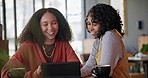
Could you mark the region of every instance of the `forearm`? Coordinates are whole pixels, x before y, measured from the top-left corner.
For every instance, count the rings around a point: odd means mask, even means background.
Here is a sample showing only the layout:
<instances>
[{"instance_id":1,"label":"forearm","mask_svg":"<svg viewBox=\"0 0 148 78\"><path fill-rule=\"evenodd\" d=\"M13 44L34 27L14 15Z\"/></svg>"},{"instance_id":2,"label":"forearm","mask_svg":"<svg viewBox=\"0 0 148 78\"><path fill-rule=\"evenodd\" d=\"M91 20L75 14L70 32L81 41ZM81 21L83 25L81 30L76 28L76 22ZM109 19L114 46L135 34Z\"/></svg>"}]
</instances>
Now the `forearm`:
<instances>
[{"instance_id":1,"label":"forearm","mask_svg":"<svg viewBox=\"0 0 148 78\"><path fill-rule=\"evenodd\" d=\"M92 67L94 67L96 64L95 56L93 56L90 54L89 58L86 63L81 69L81 75L82 77L86 76L91 75L91 71Z\"/></svg>"},{"instance_id":2,"label":"forearm","mask_svg":"<svg viewBox=\"0 0 148 78\"><path fill-rule=\"evenodd\" d=\"M98 49L99 45L98 40L95 40L93 44L92 50L88 59L84 66L81 68L81 73L82 77L86 76L91 75L91 71L92 67L94 67L96 64L96 57L95 59Z\"/></svg>"},{"instance_id":3,"label":"forearm","mask_svg":"<svg viewBox=\"0 0 148 78\"><path fill-rule=\"evenodd\" d=\"M10 74L12 69L13 70L15 68L24 68L22 64L18 61L18 59L13 56L5 65L2 69L1 72L1 77L4 78L9 78L8 75L9 72ZM10 76L10 75L9 74L9 76Z\"/></svg>"}]
</instances>

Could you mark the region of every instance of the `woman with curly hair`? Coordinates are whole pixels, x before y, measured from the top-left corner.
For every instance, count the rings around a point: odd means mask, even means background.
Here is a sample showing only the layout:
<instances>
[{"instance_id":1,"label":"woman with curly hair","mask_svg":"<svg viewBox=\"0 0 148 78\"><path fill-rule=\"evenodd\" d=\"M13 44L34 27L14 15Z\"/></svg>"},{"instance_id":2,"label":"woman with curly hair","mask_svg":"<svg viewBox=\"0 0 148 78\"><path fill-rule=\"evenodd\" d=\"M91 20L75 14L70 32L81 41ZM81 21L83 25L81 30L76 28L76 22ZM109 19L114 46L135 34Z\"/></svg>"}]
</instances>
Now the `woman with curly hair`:
<instances>
[{"instance_id":1,"label":"woman with curly hair","mask_svg":"<svg viewBox=\"0 0 148 78\"><path fill-rule=\"evenodd\" d=\"M114 78L130 78L128 71L128 60L126 52L123 41L122 40L123 33L122 32L122 22L118 12L111 6L106 4L103 4L99 3L91 8L88 13L85 21L87 26L86 27L86 28L88 31L92 36L92 37L96 39L93 44L92 52L90 54L89 58L86 63L81 69L81 73L82 77L84 77L92 74L91 72L92 66L93 68L96 64L99 65L109 65L111 66L111 70L110 75L111 76Z\"/></svg>"},{"instance_id":2,"label":"woman with curly hair","mask_svg":"<svg viewBox=\"0 0 148 78\"><path fill-rule=\"evenodd\" d=\"M42 8L35 12L27 24L19 38L20 44L20 45L17 51L16 52L10 59L2 69L1 78L42 78L42 74L41 65L43 63L62 62L80 62L79 58L77 56L71 46L69 42L72 38L72 35L70 27L68 23L64 17L61 12L54 8ZM19 77L17 73L15 75L18 77L12 77L12 74L8 71L12 68L25 68L25 73L23 77Z\"/></svg>"}]
</instances>

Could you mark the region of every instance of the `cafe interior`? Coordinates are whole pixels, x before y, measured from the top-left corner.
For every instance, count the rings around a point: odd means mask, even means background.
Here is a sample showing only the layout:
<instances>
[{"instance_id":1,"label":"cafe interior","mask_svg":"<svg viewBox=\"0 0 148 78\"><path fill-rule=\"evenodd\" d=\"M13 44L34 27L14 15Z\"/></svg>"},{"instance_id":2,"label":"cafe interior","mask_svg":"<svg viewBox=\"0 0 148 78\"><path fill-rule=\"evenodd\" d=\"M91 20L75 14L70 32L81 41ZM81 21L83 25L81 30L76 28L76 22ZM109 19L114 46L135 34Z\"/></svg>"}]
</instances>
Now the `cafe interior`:
<instances>
[{"instance_id":1,"label":"cafe interior","mask_svg":"<svg viewBox=\"0 0 148 78\"><path fill-rule=\"evenodd\" d=\"M25 26L32 14L41 8L54 7L61 11L63 15L64 15L71 27L73 35L73 39L70 43L72 47L81 61L82 65L83 63L84 65L88 58L91 51L92 46L94 39L92 39L90 33L88 33L85 27L85 17L89 9L94 5L98 3L103 3L111 5L118 11L121 17L123 25L123 29L125 34L123 38L123 41L127 52L129 65L129 72L132 77L133 78L148 78L148 47L146 51L142 51L142 48L147 45L148 46L148 11L147 6L148 0L96 0L0 0L0 70L16 51L18 47L19 47L17 42L16 41ZM139 54L141 53L142 55Z\"/></svg>"}]
</instances>

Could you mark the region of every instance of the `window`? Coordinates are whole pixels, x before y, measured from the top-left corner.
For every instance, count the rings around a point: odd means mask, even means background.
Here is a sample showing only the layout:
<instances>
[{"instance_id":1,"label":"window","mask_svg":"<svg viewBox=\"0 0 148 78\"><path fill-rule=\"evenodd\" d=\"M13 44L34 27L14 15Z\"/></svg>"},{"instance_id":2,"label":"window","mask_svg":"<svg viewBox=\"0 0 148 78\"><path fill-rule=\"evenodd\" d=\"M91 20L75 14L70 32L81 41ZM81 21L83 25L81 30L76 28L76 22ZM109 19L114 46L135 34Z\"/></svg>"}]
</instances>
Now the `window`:
<instances>
[{"instance_id":1,"label":"window","mask_svg":"<svg viewBox=\"0 0 148 78\"><path fill-rule=\"evenodd\" d=\"M2 12L3 12L2 9L2 0L0 0L0 24L2 24L2 15L3 17Z\"/></svg>"}]
</instances>

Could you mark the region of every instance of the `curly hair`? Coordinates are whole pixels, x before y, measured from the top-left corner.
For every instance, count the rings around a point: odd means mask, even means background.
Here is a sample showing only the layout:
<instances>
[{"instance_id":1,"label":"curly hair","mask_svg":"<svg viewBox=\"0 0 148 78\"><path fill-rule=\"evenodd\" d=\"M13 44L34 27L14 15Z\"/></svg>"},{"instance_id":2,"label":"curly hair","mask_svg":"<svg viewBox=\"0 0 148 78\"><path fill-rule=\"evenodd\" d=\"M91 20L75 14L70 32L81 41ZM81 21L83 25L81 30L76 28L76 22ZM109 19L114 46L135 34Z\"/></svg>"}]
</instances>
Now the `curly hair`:
<instances>
[{"instance_id":1,"label":"curly hair","mask_svg":"<svg viewBox=\"0 0 148 78\"><path fill-rule=\"evenodd\" d=\"M43 44L45 39L45 37L42 32L41 29L40 25L40 21L43 15L47 12L49 12L53 14L57 19L59 27L59 30L55 38L56 40L63 41L70 41L72 38L71 30L69 25L67 21L64 17L61 12L54 8L44 8L40 9L34 13L25 27L22 32L19 38L18 37L18 42L19 40L20 44L26 41L30 41L34 43Z\"/></svg>"},{"instance_id":2,"label":"curly hair","mask_svg":"<svg viewBox=\"0 0 148 78\"><path fill-rule=\"evenodd\" d=\"M122 23L121 19L118 12L111 6L106 4L99 3L97 4L90 9L86 17L85 22L89 19L87 19L89 15L90 16L92 17L92 22L94 23L98 23L102 26L101 27L98 34L98 38L99 38L104 35L106 31L107 31L115 29L123 36L122 29L123 24ZM86 27L87 31L88 29L86 25ZM87 23L85 24L87 25Z\"/></svg>"}]
</instances>

